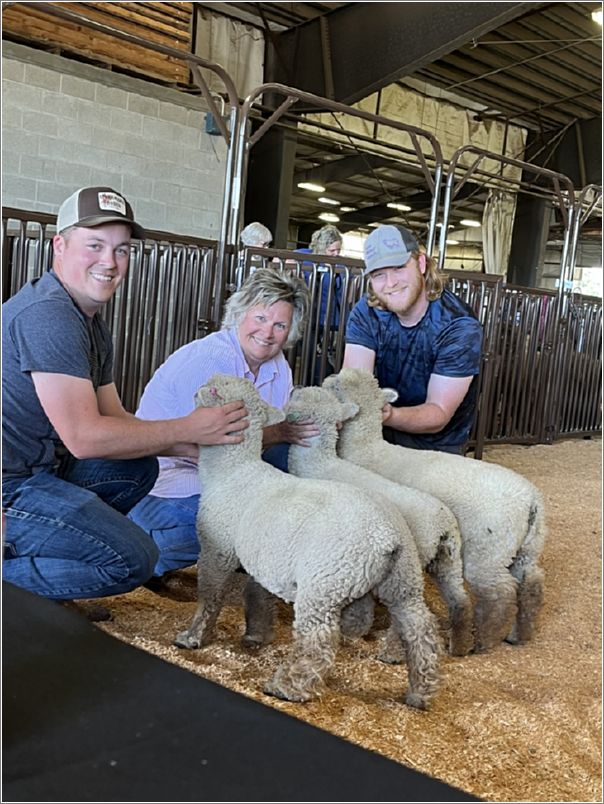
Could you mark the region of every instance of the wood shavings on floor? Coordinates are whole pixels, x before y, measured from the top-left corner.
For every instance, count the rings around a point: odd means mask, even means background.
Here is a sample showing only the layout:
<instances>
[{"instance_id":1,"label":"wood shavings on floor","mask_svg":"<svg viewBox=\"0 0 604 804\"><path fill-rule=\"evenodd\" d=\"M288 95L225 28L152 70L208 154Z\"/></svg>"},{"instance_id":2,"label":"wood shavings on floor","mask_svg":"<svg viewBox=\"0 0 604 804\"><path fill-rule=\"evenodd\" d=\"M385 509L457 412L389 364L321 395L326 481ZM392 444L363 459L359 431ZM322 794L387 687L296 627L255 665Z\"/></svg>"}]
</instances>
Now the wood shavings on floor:
<instances>
[{"instance_id":1,"label":"wood shavings on floor","mask_svg":"<svg viewBox=\"0 0 604 804\"><path fill-rule=\"evenodd\" d=\"M296 705L265 696L261 690L288 648L291 632L292 608L280 602L275 643L254 654L239 646L243 628L241 590L245 576L237 574L218 623L215 643L197 651L185 651L171 645L176 634L188 626L195 609L195 570L183 570L176 579L174 597L162 597L144 588L125 595L93 601L108 606L114 619L97 626L122 640L231 689L489 801L601 801L601 440L567 439L548 446L494 446L486 448L484 460L509 467L533 481L545 496L548 534L542 563L546 580L545 600L534 641L519 647L503 644L489 654L443 658L445 682L429 712L416 711L401 703L406 683L405 667L382 664L376 658L383 631L377 630L371 638L343 642L321 700ZM444 609L429 584L426 597L437 615L444 620Z\"/></svg>"}]
</instances>

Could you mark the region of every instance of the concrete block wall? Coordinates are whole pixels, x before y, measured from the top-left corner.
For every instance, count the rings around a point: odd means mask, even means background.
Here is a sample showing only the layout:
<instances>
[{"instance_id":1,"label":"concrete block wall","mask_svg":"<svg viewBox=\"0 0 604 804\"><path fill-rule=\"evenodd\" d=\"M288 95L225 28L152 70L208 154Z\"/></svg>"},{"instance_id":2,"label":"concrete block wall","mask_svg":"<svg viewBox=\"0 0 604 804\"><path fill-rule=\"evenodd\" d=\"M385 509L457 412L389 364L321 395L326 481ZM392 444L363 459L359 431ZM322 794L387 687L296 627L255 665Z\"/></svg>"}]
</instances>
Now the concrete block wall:
<instances>
[{"instance_id":1,"label":"concrete block wall","mask_svg":"<svg viewBox=\"0 0 604 804\"><path fill-rule=\"evenodd\" d=\"M13 43L3 43L2 186L2 205L28 210L56 213L62 200L83 185L107 185L124 193L134 208L137 219L146 228L213 239L218 239L222 207L227 150L224 138L204 133L206 106L203 100L177 91Z\"/></svg>"}]
</instances>

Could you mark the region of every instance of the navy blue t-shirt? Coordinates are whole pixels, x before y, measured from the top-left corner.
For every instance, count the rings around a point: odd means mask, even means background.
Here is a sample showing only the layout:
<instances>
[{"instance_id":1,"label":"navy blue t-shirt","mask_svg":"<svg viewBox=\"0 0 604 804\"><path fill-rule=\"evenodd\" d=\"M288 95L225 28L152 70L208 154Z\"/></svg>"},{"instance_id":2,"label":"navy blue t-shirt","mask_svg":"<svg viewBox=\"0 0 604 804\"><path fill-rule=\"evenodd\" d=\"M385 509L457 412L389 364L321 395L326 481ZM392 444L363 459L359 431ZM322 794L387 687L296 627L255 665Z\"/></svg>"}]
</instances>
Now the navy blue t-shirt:
<instances>
[{"instance_id":1,"label":"navy blue t-shirt","mask_svg":"<svg viewBox=\"0 0 604 804\"><path fill-rule=\"evenodd\" d=\"M53 471L65 448L40 404L31 376L32 372L57 373L90 380L95 388L113 383L113 349L110 330L97 313L91 318L84 314L69 295L53 271L49 271L24 286L2 305L2 357L3 373L2 396L2 458L3 480L29 476L39 471Z\"/></svg>"},{"instance_id":2,"label":"navy blue t-shirt","mask_svg":"<svg viewBox=\"0 0 604 804\"><path fill-rule=\"evenodd\" d=\"M447 289L440 298L431 302L425 315L414 327L403 327L395 313L368 306L366 298L361 299L352 310L347 322L346 342L368 348L376 353L375 374L380 386L397 389L399 396L394 406L415 406L426 402L428 382L432 374L456 378L474 376L468 392L448 424L439 433L411 434L384 427L385 437L401 445L424 449L453 449L466 443L473 423L481 358L482 328L472 309Z\"/></svg>"}]
</instances>

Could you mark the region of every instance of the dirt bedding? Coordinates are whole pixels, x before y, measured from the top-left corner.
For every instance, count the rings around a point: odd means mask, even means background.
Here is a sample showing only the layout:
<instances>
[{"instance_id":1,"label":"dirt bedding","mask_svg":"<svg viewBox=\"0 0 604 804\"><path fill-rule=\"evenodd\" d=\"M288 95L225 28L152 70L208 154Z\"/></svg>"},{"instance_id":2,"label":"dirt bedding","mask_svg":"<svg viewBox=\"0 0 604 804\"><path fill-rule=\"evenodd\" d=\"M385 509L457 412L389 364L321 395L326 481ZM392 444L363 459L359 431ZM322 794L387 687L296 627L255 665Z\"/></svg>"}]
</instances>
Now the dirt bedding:
<instances>
[{"instance_id":1,"label":"dirt bedding","mask_svg":"<svg viewBox=\"0 0 604 804\"><path fill-rule=\"evenodd\" d=\"M243 630L241 591L244 575L237 575L219 622L215 643L199 651L184 651L171 645L177 632L187 627L195 609L194 569L180 571L169 596L160 596L146 589L99 601L110 609L114 619L98 626L116 637L193 672L346 739L491 801L602 801L601 772L601 440L568 439L552 445L487 447L484 460L510 467L535 483L545 495L548 535L542 563L546 578L546 596L534 642L520 647L503 644L489 654L443 658L445 681L430 712L418 712L401 703L406 681L405 667L385 665L375 660L383 630L368 638L343 643L321 699L307 704L290 704L263 695L262 686L286 651L291 635L291 608L280 603L276 642L255 655L238 644ZM444 621L444 609L430 586L427 601Z\"/></svg>"}]
</instances>

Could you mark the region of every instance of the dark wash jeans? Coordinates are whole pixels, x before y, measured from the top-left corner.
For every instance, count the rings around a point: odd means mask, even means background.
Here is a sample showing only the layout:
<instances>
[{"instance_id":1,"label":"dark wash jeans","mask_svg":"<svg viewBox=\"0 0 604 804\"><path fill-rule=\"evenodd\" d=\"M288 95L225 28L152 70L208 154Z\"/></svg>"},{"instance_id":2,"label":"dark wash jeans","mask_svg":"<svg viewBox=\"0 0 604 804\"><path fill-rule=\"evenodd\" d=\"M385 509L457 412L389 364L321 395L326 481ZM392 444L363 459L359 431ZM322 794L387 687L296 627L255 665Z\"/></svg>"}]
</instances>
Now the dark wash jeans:
<instances>
[{"instance_id":1,"label":"dark wash jeans","mask_svg":"<svg viewBox=\"0 0 604 804\"><path fill-rule=\"evenodd\" d=\"M78 460L68 457L56 472L39 472L27 478L5 479L3 483L3 509L6 516L4 540L3 579L36 594L53 599L93 598L125 593L148 581L158 558L158 551L152 539L125 515L152 489L158 474L157 458L143 458L131 460Z\"/></svg>"}]
</instances>

